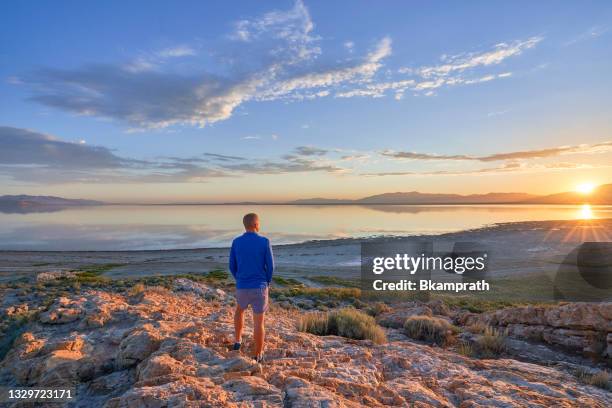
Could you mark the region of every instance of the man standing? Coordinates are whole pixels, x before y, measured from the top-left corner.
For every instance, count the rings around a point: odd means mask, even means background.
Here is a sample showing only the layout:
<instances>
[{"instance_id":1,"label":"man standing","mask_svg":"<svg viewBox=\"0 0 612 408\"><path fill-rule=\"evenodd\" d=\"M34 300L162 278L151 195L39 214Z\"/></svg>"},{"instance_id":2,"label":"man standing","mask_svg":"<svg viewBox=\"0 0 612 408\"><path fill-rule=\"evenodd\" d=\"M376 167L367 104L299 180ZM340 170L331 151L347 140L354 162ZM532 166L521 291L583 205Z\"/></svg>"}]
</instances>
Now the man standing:
<instances>
[{"instance_id":1,"label":"man standing","mask_svg":"<svg viewBox=\"0 0 612 408\"><path fill-rule=\"evenodd\" d=\"M234 319L235 329L235 339L234 350L239 350L241 346L242 333L244 324L244 313L250 304L253 311L255 350L255 360L259 363L263 362L264 334L264 316L268 306L268 289L271 281L274 268L273 256L269 240L258 234L260 226L258 214L250 213L243 216L243 222L246 232L233 240L229 260L229 268L236 281L236 296L237 302Z\"/></svg>"}]
</instances>

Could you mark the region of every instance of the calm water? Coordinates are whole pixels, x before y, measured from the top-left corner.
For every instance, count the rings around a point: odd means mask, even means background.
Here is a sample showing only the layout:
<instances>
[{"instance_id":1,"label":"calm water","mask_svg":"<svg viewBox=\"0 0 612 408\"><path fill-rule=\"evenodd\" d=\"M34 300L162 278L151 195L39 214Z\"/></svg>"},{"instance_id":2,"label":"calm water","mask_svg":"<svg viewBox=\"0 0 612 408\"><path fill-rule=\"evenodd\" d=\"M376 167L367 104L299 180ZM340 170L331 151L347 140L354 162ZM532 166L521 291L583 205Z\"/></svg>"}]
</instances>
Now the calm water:
<instances>
[{"instance_id":1,"label":"calm water","mask_svg":"<svg viewBox=\"0 0 612 408\"><path fill-rule=\"evenodd\" d=\"M373 206L265 206L210 206L117 206L85 207L45 213L14 214L0 213L0 249L29 250L111 250L166 249L228 246L232 238L242 232L241 220L244 213L253 211L259 213L262 219L262 233L272 238L275 244L301 242L309 240L390 235L431 234L469 229L502 222L604 218L612 218L612 206L548 206L544 205L398 206L381 205Z\"/></svg>"}]
</instances>

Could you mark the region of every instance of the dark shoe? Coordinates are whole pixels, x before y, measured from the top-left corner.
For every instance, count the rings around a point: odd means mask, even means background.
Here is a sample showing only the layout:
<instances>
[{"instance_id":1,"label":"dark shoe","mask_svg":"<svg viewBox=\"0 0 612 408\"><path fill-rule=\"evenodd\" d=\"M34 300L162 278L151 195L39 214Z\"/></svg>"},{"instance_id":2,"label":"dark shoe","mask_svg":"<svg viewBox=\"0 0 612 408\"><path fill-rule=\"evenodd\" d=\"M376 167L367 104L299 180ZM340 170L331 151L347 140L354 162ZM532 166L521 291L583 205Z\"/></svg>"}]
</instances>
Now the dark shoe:
<instances>
[{"instance_id":1,"label":"dark shoe","mask_svg":"<svg viewBox=\"0 0 612 408\"><path fill-rule=\"evenodd\" d=\"M241 346L241 343L237 342L235 344L234 342L233 349L235 351L240 350Z\"/></svg>"},{"instance_id":2,"label":"dark shoe","mask_svg":"<svg viewBox=\"0 0 612 408\"><path fill-rule=\"evenodd\" d=\"M263 364L265 361L263 353L258 356L255 356L254 358L257 364Z\"/></svg>"}]
</instances>

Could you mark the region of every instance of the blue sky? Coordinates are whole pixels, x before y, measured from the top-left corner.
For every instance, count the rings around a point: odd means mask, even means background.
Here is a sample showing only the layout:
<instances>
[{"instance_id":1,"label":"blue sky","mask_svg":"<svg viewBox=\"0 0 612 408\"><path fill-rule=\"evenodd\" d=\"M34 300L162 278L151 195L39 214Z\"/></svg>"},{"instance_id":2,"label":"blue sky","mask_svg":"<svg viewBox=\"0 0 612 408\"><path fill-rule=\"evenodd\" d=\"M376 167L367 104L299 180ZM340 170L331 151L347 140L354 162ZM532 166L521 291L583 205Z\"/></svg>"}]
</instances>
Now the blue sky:
<instances>
[{"instance_id":1,"label":"blue sky","mask_svg":"<svg viewBox=\"0 0 612 408\"><path fill-rule=\"evenodd\" d=\"M611 139L612 5L608 2L385 2L180 2L26 2L11 1L1 4L0 90L0 186L3 192L59 195L125 201L170 201L279 200L315 196L356 197L389 191L474 192L501 191L555 192L583 182L610 183Z\"/></svg>"}]
</instances>

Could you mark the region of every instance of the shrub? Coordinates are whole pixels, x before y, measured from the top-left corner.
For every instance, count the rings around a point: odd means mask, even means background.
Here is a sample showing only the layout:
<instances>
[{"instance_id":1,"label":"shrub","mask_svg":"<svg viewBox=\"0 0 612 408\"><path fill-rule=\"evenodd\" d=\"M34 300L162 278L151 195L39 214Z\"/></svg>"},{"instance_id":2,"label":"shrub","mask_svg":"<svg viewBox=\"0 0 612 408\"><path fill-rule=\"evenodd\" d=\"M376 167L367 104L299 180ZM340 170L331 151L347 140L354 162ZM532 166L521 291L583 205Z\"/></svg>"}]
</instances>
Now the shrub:
<instances>
[{"instance_id":1,"label":"shrub","mask_svg":"<svg viewBox=\"0 0 612 408\"><path fill-rule=\"evenodd\" d=\"M142 283L138 283L133 286L130 289L128 293L128 295L133 297L137 296L145 291L145 285Z\"/></svg>"},{"instance_id":2,"label":"shrub","mask_svg":"<svg viewBox=\"0 0 612 408\"><path fill-rule=\"evenodd\" d=\"M302 332L306 332L317 335L328 335L328 313L308 313L301 316L298 322L298 330Z\"/></svg>"},{"instance_id":3,"label":"shrub","mask_svg":"<svg viewBox=\"0 0 612 408\"><path fill-rule=\"evenodd\" d=\"M476 334L481 334L485 332L485 331L489 326L486 324L482 322L478 321L470 325L465 329L470 332Z\"/></svg>"},{"instance_id":4,"label":"shrub","mask_svg":"<svg viewBox=\"0 0 612 408\"><path fill-rule=\"evenodd\" d=\"M442 346L452 344L454 341L455 336L460 330L445 319L423 315L410 316L404 323L404 331L406 335L414 339L421 340L437 344Z\"/></svg>"},{"instance_id":5,"label":"shrub","mask_svg":"<svg viewBox=\"0 0 612 408\"><path fill-rule=\"evenodd\" d=\"M229 274L227 271L220 269L216 269L209 272L208 272L206 276L208 279L215 280L225 280L229 278Z\"/></svg>"},{"instance_id":6,"label":"shrub","mask_svg":"<svg viewBox=\"0 0 612 408\"><path fill-rule=\"evenodd\" d=\"M376 324L374 318L360 311L350 308L344 308L339 310L327 313L310 313L301 317L298 323L298 330L318 335L335 335L360 340L370 340L377 344L381 344L386 342L386 336L384 330Z\"/></svg>"},{"instance_id":7,"label":"shrub","mask_svg":"<svg viewBox=\"0 0 612 408\"><path fill-rule=\"evenodd\" d=\"M506 346L505 342L507 335L506 331L499 330L491 327L487 326L484 330L481 337L477 339L476 343L477 343L479 350L483 356L490 357L496 356L502 353L506 350Z\"/></svg>"},{"instance_id":8,"label":"shrub","mask_svg":"<svg viewBox=\"0 0 612 408\"><path fill-rule=\"evenodd\" d=\"M391 307L390 307L386 304L382 302L376 302L368 307L367 312L371 316L375 317L383 313L385 313L391 311Z\"/></svg>"}]
</instances>

